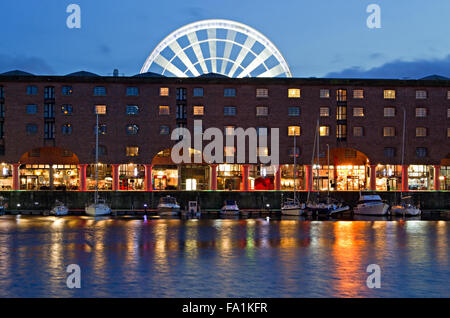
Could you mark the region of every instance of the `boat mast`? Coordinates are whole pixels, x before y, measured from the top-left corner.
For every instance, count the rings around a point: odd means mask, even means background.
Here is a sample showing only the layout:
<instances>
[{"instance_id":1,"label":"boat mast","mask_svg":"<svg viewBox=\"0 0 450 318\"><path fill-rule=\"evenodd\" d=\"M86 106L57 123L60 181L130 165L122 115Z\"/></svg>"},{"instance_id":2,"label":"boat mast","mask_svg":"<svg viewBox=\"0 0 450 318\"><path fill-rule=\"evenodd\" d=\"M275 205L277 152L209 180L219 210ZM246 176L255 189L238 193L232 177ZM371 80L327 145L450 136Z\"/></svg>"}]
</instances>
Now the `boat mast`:
<instances>
[{"instance_id":1,"label":"boat mast","mask_svg":"<svg viewBox=\"0 0 450 318\"><path fill-rule=\"evenodd\" d=\"M293 171L294 189L294 204L296 201L296 154L297 156L296 149L296 132L294 128L294 164Z\"/></svg>"},{"instance_id":2,"label":"boat mast","mask_svg":"<svg viewBox=\"0 0 450 318\"><path fill-rule=\"evenodd\" d=\"M402 149L401 166L403 170L404 161L405 145L406 126L406 110L403 106L403 122L402 141ZM401 186L401 195L400 199L402 199L403 195L403 186ZM403 179L404 179L403 175L402 178ZM408 173L407 170L406 173Z\"/></svg>"},{"instance_id":3,"label":"boat mast","mask_svg":"<svg viewBox=\"0 0 450 318\"><path fill-rule=\"evenodd\" d=\"M320 181L319 177L320 159L320 146L319 142L320 138L320 134L319 119L317 121L317 160L316 170L317 184L317 200L319 197L319 193L320 189L319 182Z\"/></svg>"},{"instance_id":4,"label":"boat mast","mask_svg":"<svg viewBox=\"0 0 450 318\"><path fill-rule=\"evenodd\" d=\"M315 136L314 134L313 151L312 156L311 165L312 169L314 167L315 149L316 145L317 131L317 127L316 125ZM310 193L311 189L310 186L308 189L307 200L306 202L308 203L309 201ZM305 181L308 183L309 183L309 180L310 176L307 177L309 178ZM314 180L313 176L311 176L311 180L313 181ZM317 126L319 123L319 118L317 121ZM314 185L312 183L311 187ZM313 169L310 170L313 171Z\"/></svg>"},{"instance_id":5,"label":"boat mast","mask_svg":"<svg viewBox=\"0 0 450 318\"><path fill-rule=\"evenodd\" d=\"M329 151L329 144L327 144L327 171L328 169L327 177L328 175L327 182L327 204L329 204L330 192L330 172Z\"/></svg>"},{"instance_id":6,"label":"boat mast","mask_svg":"<svg viewBox=\"0 0 450 318\"><path fill-rule=\"evenodd\" d=\"M95 195L94 202L96 206L98 202L98 186L99 182L98 169L98 132L99 128L98 119L98 112L96 112L96 139L95 158L95 176L96 180Z\"/></svg>"}]
</instances>

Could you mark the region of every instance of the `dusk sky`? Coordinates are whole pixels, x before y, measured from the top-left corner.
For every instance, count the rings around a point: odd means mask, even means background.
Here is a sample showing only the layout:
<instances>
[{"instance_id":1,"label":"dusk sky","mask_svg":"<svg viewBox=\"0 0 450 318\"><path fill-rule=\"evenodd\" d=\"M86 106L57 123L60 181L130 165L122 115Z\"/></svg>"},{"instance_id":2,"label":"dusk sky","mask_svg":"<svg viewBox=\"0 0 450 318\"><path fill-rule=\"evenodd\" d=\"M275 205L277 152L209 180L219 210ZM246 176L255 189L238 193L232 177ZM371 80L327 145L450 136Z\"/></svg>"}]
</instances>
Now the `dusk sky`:
<instances>
[{"instance_id":1,"label":"dusk sky","mask_svg":"<svg viewBox=\"0 0 450 318\"><path fill-rule=\"evenodd\" d=\"M102 75L111 74L114 68L118 68L121 74L130 75L137 74L154 47L168 34L181 26L198 20L219 18L233 20L249 25L267 36L278 48L288 62L294 77L357 77L380 78L419 78L433 74L450 77L450 42L447 35L450 30L450 0L385 0L373 1L358 0L296 1L230 0L176 0L164 1L142 0L69 0L17 0L0 2L0 23L3 31L0 43L0 72L18 69L37 74L62 75L81 70L86 70ZM66 8L71 2L81 6L81 29L69 29L66 25ZM366 8L371 2L381 6L381 29L369 29L366 25Z\"/></svg>"}]
</instances>

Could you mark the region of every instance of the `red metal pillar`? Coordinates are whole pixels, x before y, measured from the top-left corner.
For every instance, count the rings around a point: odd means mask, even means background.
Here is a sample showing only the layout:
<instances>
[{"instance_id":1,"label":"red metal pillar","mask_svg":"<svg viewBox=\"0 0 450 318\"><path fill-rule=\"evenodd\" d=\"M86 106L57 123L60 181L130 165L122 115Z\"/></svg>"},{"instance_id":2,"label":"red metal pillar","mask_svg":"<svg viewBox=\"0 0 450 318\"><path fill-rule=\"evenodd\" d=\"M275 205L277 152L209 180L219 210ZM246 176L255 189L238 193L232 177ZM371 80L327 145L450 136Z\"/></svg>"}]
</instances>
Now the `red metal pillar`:
<instances>
[{"instance_id":1,"label":"red metal pillar","mask_svg":"<svg viewBox=\"0 0 450 318\"><path fill-rule=\"evenodd\" d=\"M278 165L277 168L275 176L275 190L281 190L281 165Z\"/></svg>"},{"instance_id":2,"label":"red metal pillar","mask_svg":"<svg viewBox=\"0 0 450 318\"><path fill-rule=\"evenodd\" d=\"M79 175L80 187L79 186L80 191L85 191L87 190L86 177L86 172L87 164L79 164L78 167L79 171Z\"/></svg>"},{"instance_id":3,"label":"red metal pillar","mask_svg":"<svg viewBox=\"0 0 450 318\"><path fill-rule=\"evenodd\" d=\"M211 169L211 175L210 190L217 190L217 164L212 164L210 165Z\"/></svg>"},{"instance_id":4,"label":"red metal pillar","mask_svg":"<svg viewBox=\"0 0 450 318\"><path fill-rule=\"evenodd\" d=\"M402 191L405 192L409 191L408 182L408 169L409 165L403 165L402 168Z\"/></svg>"},{"instance_id":5,"label":"red metal pillar","mask_svg":"<svg viewBox=\"0 0 450 318\"><path fill-rule=\"evenodd\" d=\"M151 191L153 190L152 177L152 169L153 165L151 164L145 164L145 191Z\"/></svg>"},{"instance_id":6,"label":"red metal pillar","mask_svg":"<svg viewBox=\"0 0 450 318\"><path fill-rule=\"evenodd\" d=\"M435 165L434 168L434 189L435 191L439 191L440 189L440 178L439 180L440 174L440 165Z\"/></svg>"},{"instance_id":7,"label":"red metal pillar","mask_svg":"<svg viewBox=\"0 0 450 318\"><path fill-rule=\"evenodd\" d=\"M19 170L20 164L18 163L14 163L16 164L12 164L13 169L12 170L13 185L12 188L14 190L20 190L20 168Z\"/></svg>"},{"instance_id":8,"label":"red metal pillar","mask_svg":"<svg viewBox=\"0 0 450 318\"><path fill-rule=\"evenodd\" d=\"M305 165L305 180L306 178L305 185L305 190L308 191L313 191L312 186L312 177L313 179L312 165Z\"/></svg>"},{"instance_id":9,"label":"red metal pillar","mask_svg":"<svg viewBox=\"0 0 450 318\"><path fill-rule=\"evenodd\" d=\"M372 191L376 191L376 165L370 165L370 190Z\"/></svg>"},{"instance_id":10,"label":"red metal pillar","mask_svg":"<svg viewBox=\"0 0 450 318\"><path fill-rule=\"evenodd\" d=\"M242 171L243 189L245 191L249 191L249 165L243 165Z\"/></svg>"},{"instance_id":11,"label":"red metal pillar","mask_svg":"<svg viewBox=\"0 0 450 318\"><path fill-rule=\"evenodd\" d=\"M118 191L119 189L119 164L112 164L112 175L113 179L112 190L114 191Z\"/></svg>"}]
</instances>

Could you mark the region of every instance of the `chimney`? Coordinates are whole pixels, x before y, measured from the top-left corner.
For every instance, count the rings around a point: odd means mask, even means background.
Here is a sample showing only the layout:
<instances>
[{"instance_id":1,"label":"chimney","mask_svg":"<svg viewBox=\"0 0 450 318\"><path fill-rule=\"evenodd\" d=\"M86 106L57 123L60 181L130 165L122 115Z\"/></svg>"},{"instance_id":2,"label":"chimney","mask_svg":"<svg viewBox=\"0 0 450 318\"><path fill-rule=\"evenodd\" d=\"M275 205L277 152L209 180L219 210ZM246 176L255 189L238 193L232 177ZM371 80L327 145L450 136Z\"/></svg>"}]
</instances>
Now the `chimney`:
<instances>
[{"instance_id":1,"label":"chimney","mask_svg":"<svg viewBox=\"0 0 450 318\"><path fill-rule=\"evenodd\" d=\"M118 69L114 69L113 71L113 75L114 77L118 77L119 75L119 70Z\"/></svg>"}]
</instances>

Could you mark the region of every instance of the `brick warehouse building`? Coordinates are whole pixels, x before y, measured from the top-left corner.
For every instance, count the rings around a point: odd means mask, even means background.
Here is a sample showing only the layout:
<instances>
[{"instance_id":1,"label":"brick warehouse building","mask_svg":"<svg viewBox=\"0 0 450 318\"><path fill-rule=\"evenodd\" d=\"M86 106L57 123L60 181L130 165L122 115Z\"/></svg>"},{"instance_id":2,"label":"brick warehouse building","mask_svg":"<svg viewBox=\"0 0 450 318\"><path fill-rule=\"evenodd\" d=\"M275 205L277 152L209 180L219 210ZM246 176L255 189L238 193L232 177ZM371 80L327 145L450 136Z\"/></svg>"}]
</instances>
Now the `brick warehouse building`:
<instances>
[{"instance_id":1,"label":"brick warehouse building","mask_svg":"<svg viewBox=\"0 0 450 318\"><path fill-rule=\"evenodd\" d=\"M450 81L432 77L424 80L395 80L288 78L251 78L237 79L211 74L194 78L164 77L150 72L131 77L101 76L87 72L78 72L63 76L37 76L19 71L0 74L0 156L1 160L0 186L1 190L95 190L95 134L96 110L99 114L100 190L293 190L293 154L297 153L297 189L305 190L312 189L345 191L362 189L386 191L401 190L450 190ZM203 128L216 127L227 131L234 127L255 127L261 135L275 127L280 129L280 166L269 166L258 164L189 164L175 165L170 159L170 149L175 142L170 139L170 132L179 125L193 130L193 121L202 119ZM312 165L313 145L317 118L320 120L320 162ZM405 154L402 167L402 142L403 108L407 118ZM293 149L293 134L296 138L297 150Z\"/></svg>"}]
</instances>

